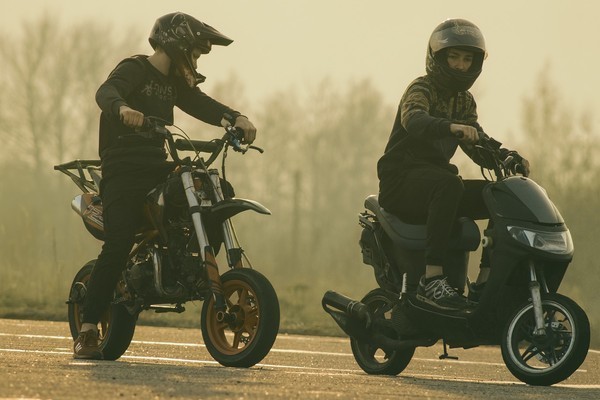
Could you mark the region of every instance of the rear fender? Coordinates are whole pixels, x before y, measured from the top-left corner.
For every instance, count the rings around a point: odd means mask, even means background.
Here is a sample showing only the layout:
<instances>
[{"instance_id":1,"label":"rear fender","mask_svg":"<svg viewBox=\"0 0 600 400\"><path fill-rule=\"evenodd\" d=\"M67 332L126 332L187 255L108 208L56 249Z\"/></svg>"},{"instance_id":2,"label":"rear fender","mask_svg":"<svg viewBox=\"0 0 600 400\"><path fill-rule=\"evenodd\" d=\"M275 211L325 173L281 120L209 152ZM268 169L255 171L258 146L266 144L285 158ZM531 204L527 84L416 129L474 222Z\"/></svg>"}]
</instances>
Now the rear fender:
<instances>
[{"instance_id":1,"label":"rear fender","mask_svg":"<svg viewBox=\"0 0 600 400\"><path fill-rule=\"evenodd\" d=\"M78 195L72 200L71 207L77 214L81 216L87 230L98 240L104 240L103 208L101 198L96 193L90 192Z\"/></svg>"}]
</instances>

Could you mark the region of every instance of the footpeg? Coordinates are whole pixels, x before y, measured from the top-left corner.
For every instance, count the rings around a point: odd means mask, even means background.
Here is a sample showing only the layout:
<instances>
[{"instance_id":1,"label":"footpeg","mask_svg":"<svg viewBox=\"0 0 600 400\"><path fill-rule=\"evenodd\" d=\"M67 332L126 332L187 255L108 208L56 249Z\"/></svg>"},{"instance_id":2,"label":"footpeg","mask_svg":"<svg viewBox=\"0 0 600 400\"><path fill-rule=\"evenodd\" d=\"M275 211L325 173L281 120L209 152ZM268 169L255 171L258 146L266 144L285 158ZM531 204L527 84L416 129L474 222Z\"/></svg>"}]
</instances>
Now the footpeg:
<instances>
[{"instance_id":1,"label":"footpeg","mask_svg":"<svg viewBox=\"0 0 600 400\"><path fill-rule=\"evenodd\" d=\"M177 305L173 307L169 306L164 306L154 305L149 307L149 309L151 309L155 311L155 313L169 313L167 312L181 313L185 311L185 306L184 308L181 304L177 304Z\"/></svg>"}]
</instances>

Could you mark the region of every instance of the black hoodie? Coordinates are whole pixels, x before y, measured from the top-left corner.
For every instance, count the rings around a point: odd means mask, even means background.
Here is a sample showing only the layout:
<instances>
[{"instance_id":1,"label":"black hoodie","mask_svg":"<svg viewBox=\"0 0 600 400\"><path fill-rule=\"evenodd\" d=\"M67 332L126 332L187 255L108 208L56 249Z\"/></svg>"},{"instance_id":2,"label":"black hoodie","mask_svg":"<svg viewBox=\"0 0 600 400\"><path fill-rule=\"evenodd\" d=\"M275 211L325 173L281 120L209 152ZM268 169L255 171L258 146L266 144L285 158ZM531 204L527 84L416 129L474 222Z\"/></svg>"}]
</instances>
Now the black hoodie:
<instances>
[{"instance_id":1,"label":"black hoodie","mask_svg":"<svg viewBox=\"0 0 600 400\"><path fill-rule=\"evenodd\" d=\"M133 129L127 127L120 122L119 108L124 105L141 112L146 116L158 117L172 124L174 105L193 117L218 127L225 112L236 117L239 113L211 98L196 87L190 88L181 77L171 74L167 77L159 71L148 61L147 56L134 56L121 61L97 91L96 100L102 111L100 119L99 140L99 153L101 158L104 177L124 171L132 172L143 172L165 161L166 156L163 140L145 139L138 136L127 136L136 133Z\"/></svg>"}]
</instances>

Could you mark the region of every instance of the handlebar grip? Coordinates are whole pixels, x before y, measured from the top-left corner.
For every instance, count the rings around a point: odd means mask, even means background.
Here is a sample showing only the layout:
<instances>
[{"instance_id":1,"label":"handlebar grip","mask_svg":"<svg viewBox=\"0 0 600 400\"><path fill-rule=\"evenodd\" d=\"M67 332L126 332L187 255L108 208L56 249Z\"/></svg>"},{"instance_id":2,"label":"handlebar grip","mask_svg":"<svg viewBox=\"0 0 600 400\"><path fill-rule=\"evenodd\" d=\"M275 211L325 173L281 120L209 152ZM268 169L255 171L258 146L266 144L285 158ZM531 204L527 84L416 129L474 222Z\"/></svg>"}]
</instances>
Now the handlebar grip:
<instances>
[{"instance_id":1,"label":"handlebar grip","mask_svg":"<svg viewBox=\"0 0 600 400\"><path fill-rule=\"evenodd\" d=\"M142 126L141 128L145 130L151 130L155 128L157 124L156 123L154 120L148 117L144 117Z\"/></svg>"},{"instance_id":2,"label":"handlebar grip","mask_svg":"<svg viewBox=\"0 0 600 400\"><path fill-rule=\"evenodd\" d=\"M218 149L219 143L212 141L190 140L178 139L174 142L177 150L188 151L197 151L202 152L211 153Z\"/></svg>"},{"instance_id":3,"label":"handlebar grip","mask_svg":"<svg viewBox=\"0 0 600 400\"><path fill-rule=\"evenodd\" d=\"M80 168L78 167L87 168L88 166L99 167L101 166L101 160L81 160L77 159L72 161L57 165L54 166L54 170L73 169Z\"/></svg>"}]
</instances>

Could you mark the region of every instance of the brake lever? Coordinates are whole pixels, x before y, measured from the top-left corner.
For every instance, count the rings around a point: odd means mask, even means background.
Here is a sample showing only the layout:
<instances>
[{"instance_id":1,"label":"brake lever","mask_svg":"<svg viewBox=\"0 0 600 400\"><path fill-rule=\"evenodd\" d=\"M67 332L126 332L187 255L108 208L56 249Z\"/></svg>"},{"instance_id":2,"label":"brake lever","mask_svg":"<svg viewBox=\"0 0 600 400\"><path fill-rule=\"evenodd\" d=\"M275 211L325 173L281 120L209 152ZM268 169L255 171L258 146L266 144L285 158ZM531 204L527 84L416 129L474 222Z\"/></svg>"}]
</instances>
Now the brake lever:
<instances>
[{"instance_id":1,"label":"brake lever","mask_svg":"<svg viewBox=\"0 0 600 400\"><path fill-rule=\"evenodd\" d=\"M253 145L249 145L248 148L248 149L252 149L257 151L262 154L263 152L264 154L264 149L261 148Z\"/></svg>"},{"instance_id":2,"label":"brake lever","mask_svg":"<svg viewBox=\"0 0 600 400\"><path fill-rule=\"evenodd\" d=\"M510 155L509 154L501 163L504 169L510 173L511 175L515 175L517 173L516 169L517 165L513 163L514 159L514 156Z\"/></svg>"},{"instance_id":3,"label":"brake lever","mask_svg":"<svg viewBox=\"0 0 600 400\"><path fill-rule=\"evenodd\" d=\"M241 138L238 131L235 127L229 126L225 128L227 133L228 133L229 137L227 141L233 149L235 151L244 154L250 149L255 150L262 154L265 150L257 146L251 145L246 145L245 147L242 145Z\"/></svg>"},{"instance_id":4,"label":"brake lever","mask_svg":"<svg viewBox=\"0 0 600 400\"><path fill-rule=\"evenodd\" d=\"M228 136L227 142L230 144L234 151L241 152L243 155L247 150L247 148L244 148L241 143L241 139L242 138L238 137L238 133L235 127L231 126L227 126L225 129L229 137Z\"/></svg>"},{"instance_id":5,"label":"brake lever","mask_svg":"<svg viewBox=\"0 0 600 400\"><path fill-rule=\"evenodd\" d=\"M243 155L247 150L247 148L242 147L241 142L236 138L230 138L230 144L234 151L239 152L241 152Z\"/></svg>"},{"instance_id":6,"label":"brake lever","mask_svg":"<svg viewBox=\"0 0 600 400\"><path fill-rule=\"evenodd\" d=\"M502 162L503 166L506 168L511 164L514 159L515 158L511 155L508 155Z\"/></svg>"}]
</instances>

